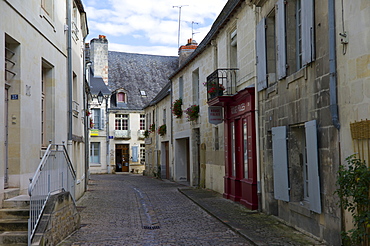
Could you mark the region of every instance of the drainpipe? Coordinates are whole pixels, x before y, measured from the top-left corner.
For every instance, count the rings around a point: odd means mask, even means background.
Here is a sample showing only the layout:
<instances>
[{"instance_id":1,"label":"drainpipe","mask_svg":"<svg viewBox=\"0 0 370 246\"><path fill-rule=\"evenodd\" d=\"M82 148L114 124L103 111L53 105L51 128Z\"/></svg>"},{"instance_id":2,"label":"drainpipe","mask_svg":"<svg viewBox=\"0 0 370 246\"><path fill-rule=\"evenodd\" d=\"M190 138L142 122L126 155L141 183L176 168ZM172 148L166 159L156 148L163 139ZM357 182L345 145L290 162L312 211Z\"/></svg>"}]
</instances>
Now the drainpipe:
<instances>
[{"instance_id":1,"label":"drainpipe","mask_svg":"<svg viewBox=\"0 0 370 246\"><path fill-rule=\"evenodd\" d=\"M68 152L71 157L72 154L72 99L73 101L72 95L73 91L72 90L72 84L73 80L72 73L72 25L71 0L67 0L67 24L68 28L67 33L67 69L68 91L68 144L67 142L68 148Z\"/></svg>"},{"instance_id":2,"label":"drainpipe","mask_svg":"<svg viewBox=\"0 0 370 246\"><path fill-rule=\"evenodd\" d=\"M337 64L336 57L336 43L335 36L336 38L335 27L335 0L328 0L328 10L329 32L329 64L330 78L329 82L330 104L330 110L333 124L339 131L340 127L338 112L337 95L337 79L336 62Z\"/></svg>"},{"instance_id":3,"label":"drainpipe","mask_svg":"<svg viewBox=\"0 0 370 246\"><path fill-rule=\"evenodd\" d=\"M261 166L260 159L260 149L259 142L260 144L259 133L259 107L258 109L259 103L258 96L259 94L257 88L257 83L256 81L255 88L255 128L256 138L255 142L256 146L256 152L257 172L257 187L258 207L258 211L261 212L262 210L262 197L261 178L261 169L260 164Z\"/></svg>"}]
</instances>

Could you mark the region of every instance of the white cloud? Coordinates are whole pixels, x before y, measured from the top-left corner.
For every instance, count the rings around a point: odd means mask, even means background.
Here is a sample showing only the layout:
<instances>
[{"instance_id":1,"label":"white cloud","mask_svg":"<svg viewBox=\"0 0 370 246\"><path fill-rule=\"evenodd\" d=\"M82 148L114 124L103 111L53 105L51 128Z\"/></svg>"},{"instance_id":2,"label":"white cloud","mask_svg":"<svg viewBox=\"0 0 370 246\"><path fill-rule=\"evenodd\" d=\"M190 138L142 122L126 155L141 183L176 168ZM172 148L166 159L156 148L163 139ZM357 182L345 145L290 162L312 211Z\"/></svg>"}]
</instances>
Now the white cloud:
<instances>
[{"instance_id":1,"label":"white cloud","mask_svg":"<svg viewBox=\"0 0 370 246\"><path fill-rule=\"evenodd\" d=\"M96 37L100 34L105 34L109 40L114 39L110 48L115 47L124 47L128 48L132 51L136 46L139 54L143 50L162 50L167 46L174 50L177 55L179 6L181 6L181 20L180 45L185 43L187 39L191 37L192 33L191 29L193 21L199 23L194 25L195 38L199 43L209 30L212 23L226 4L227 0L202 0L194 1L174 0L161 0L157 1L149 0L84 0L85 8L87 14L90 33L89 39ZM147 48L145 46L152 46Z\"/></svg>"}]
</instances>

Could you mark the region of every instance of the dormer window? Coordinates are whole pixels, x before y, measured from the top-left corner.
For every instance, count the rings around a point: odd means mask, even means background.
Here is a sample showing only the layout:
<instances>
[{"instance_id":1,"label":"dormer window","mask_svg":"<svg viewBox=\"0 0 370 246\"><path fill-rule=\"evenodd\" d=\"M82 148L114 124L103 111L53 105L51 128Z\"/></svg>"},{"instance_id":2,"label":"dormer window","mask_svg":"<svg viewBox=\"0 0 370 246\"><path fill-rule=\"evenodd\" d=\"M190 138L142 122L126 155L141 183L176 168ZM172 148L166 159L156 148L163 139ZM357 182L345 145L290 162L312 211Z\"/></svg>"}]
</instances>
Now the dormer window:
<instances>
[{"instance_id":1,"label":"dormer window","mask_svg":"<svg viewBox=\"0 0 370 246\"><path fill-rule=\"evenodd\" d=\"M140 95L143 97L147 96L146 91L142 90L140 90Z\"/></svg>"},{"instance_id":2,"label":"dormer window","mask_svg":"<svg viewBox=\"0 0 370 246\"><path fill-rule=\"evenodd\" d=\"M123 92L119 92L117 95L117 101L120 102L126 102L126 94Z\"/></svg>"}]
</instances>

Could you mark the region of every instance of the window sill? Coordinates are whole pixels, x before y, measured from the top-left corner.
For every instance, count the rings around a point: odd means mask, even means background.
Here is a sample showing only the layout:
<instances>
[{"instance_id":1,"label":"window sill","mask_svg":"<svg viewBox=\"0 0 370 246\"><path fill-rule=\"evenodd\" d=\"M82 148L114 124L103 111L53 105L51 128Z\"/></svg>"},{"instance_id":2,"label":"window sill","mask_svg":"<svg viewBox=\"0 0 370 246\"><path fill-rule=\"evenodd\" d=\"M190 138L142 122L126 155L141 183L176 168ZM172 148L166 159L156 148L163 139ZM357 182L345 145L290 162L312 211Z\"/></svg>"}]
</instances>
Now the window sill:
<instances>
[{"instance_id":1,"label":"window sill","mask_svg":"<svg viewBox=\"0 0 370 246\"><path fill-rule=\"evenodd\" d=\"M300 202L290 202L289 204L289 208L290 210L302 215L307 216L305 217L310 217L311 215L310 207L308 202L306 201L302 201Z\"/></svg>"},{"instance_id":2,"label":"window sill","mask_svg":"<svg viewBox=\"0 0 370 246\"><path fill-rule=\"evenodd\" d=\"M90 163L90 167L101 167L101 164L97 163Z\"/></svg>"}]
</instances>

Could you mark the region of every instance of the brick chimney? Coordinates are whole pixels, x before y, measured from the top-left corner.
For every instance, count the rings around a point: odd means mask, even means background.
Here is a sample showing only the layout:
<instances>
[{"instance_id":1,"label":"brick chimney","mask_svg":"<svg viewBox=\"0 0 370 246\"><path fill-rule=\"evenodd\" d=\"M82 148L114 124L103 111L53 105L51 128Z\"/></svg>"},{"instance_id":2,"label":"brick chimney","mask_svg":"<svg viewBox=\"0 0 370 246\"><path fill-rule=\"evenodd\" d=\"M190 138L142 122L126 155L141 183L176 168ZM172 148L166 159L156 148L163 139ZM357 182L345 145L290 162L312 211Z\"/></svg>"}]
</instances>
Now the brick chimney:
<instances>
[{"instance_id":1,"label":"brick chimney","mask_svg":"<svg viewBox=\"0 0 370 246\"><path fill-rule=\"evenodd\" d=\"M94 76L98 76L102 77L106 85L108 85L108 41L105 35L99 35L99 38L95 38L90 41L90 58L92 62L92 67L94 72Z\"/></svg>"},{"instance_id":2,"label":"brick chimney","mask_svg":"<svg viewBox=\"0 0 370 246\"><path fill-rule=\"evenodd\" d=\"M194 51L198 46L197 42L194 40L190 38L187 43L188 44L180 46L179 51L179 66L181 66L186 60Z\"/></svg>"}]
</instances>

